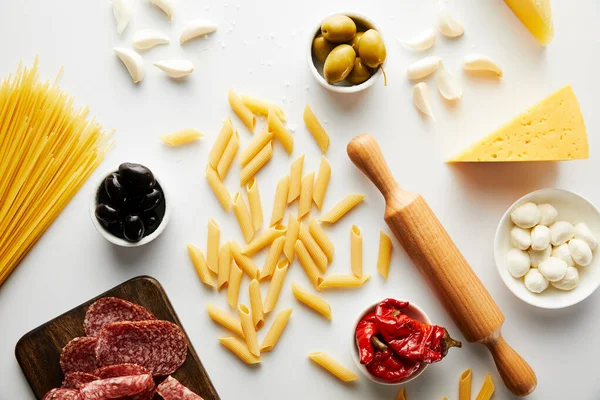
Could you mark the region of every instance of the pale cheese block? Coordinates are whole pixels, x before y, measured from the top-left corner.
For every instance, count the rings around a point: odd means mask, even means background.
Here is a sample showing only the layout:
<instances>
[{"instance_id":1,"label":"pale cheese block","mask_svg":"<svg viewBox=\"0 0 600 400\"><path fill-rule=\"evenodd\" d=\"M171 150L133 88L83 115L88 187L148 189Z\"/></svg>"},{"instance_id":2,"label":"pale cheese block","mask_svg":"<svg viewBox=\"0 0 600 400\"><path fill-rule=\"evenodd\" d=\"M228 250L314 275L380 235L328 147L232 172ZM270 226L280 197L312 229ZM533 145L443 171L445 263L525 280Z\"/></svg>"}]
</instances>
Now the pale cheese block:
<instances>
[{"instance_id":1,"label":"pale cheese block","mask_svg":"<svg viewBox=\"0 0 600 400\"><path fill-rule=\"evenodd\" d=\"M554 33L550 0L505 0L505 2L527 28L541 44L546 45L552 41Z\"/></svg>"}]
</instances>

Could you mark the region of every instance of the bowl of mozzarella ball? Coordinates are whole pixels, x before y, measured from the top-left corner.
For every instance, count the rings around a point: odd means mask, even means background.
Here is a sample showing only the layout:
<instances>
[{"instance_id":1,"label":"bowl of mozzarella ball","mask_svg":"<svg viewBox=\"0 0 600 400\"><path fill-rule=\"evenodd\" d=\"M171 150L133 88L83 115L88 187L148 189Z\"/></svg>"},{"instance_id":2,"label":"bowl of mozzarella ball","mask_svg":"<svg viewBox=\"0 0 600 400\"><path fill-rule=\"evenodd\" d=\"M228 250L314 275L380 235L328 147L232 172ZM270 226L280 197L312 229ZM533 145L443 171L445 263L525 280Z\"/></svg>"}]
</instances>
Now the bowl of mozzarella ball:
<instances>
[{"instance_id":1,"label":"bowl of mozzarella ball","mask_svg":"<svg viewBox=\"0 0 600 400\"><path fill-rule=\"evenodd\" d=\"M600 285L600 256L598 252L600 233L600 211L587 199L571 191L560 189L543 189L526 195L513 204L502 217L495 236L494 253L497 269L504 283L520 299L530 304L541 308L554 309L563 308L579 303L593 293Z\"/></svg>"}]
</instances>

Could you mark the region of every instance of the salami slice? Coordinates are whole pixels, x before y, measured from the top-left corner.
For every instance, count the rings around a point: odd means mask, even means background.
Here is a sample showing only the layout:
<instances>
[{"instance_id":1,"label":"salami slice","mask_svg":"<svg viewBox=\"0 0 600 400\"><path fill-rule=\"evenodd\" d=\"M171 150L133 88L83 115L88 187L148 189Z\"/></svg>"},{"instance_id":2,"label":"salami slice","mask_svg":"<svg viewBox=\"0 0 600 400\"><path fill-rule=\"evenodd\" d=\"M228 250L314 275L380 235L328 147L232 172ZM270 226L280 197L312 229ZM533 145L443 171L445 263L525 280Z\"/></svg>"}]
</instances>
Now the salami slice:
<instances>
[{"instance_id":1,"label":"salami slice","mask_svg":"<svg viewBox=\"0 0 600 400\"><path fill-rule=\"evenodd\" d=\"M104 379L123 376L150 374L149 370L137 364L116 364L102 367L94 371L94 375L98 376L100 379Z\"/></svg>"},{"instance_id":2,"label":"salami slice","mask_svg":"<svg viewBox=\"0 0 600 400\"><path fill-rule=\"evenodd\" d=\"M176 371L185 361L187 354L187 342L181 329L175 324L165 321L141 321L137 322L120 322L106 325L102 330L98 338L98 343L96 349L96 355L100 365L110 365L126 363L132 363L140 365L148 369L152 374L157 376L168 375Z\"/></svg>"},{"instance_id":3,"label":"salami slice","mask_svg":"<svg viewBox=\"0 0 600 400\"><path fill-rule=\"evenodd\" d=\"M79 389L83 384L91 382L100 379L99 377L93 374L82 372L73 372L66 375L62 383L62 388Z\"/></svg>"},{"instance_id":4,"label":"salami slice","mask_svg":"<svg viewBox=\"0 0 600 400\"><path fill-rule=\"evenodd\" d=\"M168 376L162 383L157 386L156 391L164 400L203 400L203 398L193 392L182 384L177 380L171 376Z\"/></svg>"},{"instance_id":5,"label":"salami slice","mask_svg":"<svg viewBox=\"0 0 600 400\"><path fill-rule=\"evenodd\" d=\"M130 321L156 320L157 319L152 313L142 306L117 298L111 297L107 297L98 300L89 306L84 321L84 328L87 336L97 337L99 333L104 325L115 322Z\"/></svg>"},{"instance_id":6,"label":"salami slice","mask_svg":"<svg viewBox=\"0 0 600 400\"><path fill-rule=\"evenodd\" d=\"M93 337L79 337L70 341L63 349L61 354L60 363L62 369L65 376L70 373L75 372L86 372L90 373L99 367L99 366L96 360L96 353L95 351L98 339Z\"/></svg>"},{"instance_id":7,"label":"salami slice","mask_svg":"<svg viewBox=\"0 0 600 400\"><path fill-rule=\"evenodd\" d=\"M45 394L42 400L82 400L81 394L78 390L65 388L58 388L51 390Z\"/></svg>"},{"instance_id":8,"label":"salami slice","mask_svg":"<svg viewBox=\"0 0 600 400\"><path fill-rule=\"evenodd\" d=\"M85 384L80 390L82 400L102 400L132 398L137 395L148 392L149 388L153 391L154 387L154 382L151 375L147 374L143 375L139 375L118 377L98 380Z\"/></svg>"}]
</instances>

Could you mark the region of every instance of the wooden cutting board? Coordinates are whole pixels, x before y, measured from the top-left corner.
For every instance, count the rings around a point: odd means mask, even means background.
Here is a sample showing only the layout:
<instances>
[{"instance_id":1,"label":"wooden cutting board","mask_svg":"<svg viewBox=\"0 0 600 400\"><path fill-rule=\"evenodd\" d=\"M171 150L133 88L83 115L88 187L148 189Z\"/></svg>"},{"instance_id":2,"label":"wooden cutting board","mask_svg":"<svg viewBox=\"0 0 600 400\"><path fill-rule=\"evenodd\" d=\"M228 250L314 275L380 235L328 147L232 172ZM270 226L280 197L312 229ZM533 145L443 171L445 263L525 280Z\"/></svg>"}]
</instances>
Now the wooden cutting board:
<instances>
[{"instance_id":1,"label":"wooden cutting board","mask_svg":"<svg viewBox=\"0 0 600 400\"><path fill-rule=\"evenodd\" d=\"M140 276L125 282L57 317L24 335L17 343L15 353L17 360L37 399L41 399L48 390L61 386L63 375L59 364L61 349L72 339L79 336L85 336L83 323L86 311L90 304L102 297L117 297L144 306L154 314L158 319L172 322L183 328L163 288L156 279L146 276ZM187 335L184 330L188 343L188 353L185 363L172 375L191 390L207 400L221 400ZM157 394L154 399L160 399Z\"/></svg>"}]
</instances>

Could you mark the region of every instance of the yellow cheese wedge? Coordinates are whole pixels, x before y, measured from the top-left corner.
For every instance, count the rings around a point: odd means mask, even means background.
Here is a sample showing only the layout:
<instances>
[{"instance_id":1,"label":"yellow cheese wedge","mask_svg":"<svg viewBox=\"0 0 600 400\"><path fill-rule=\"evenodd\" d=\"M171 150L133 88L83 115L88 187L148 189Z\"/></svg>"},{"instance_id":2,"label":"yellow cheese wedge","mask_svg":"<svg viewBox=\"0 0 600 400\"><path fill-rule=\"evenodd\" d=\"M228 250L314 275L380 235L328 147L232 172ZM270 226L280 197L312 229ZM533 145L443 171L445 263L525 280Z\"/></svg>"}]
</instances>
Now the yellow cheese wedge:
<instances>
[{"instance_id":1,"label":"yellow cheese wedge","mask_svg":"<svg viewBox=\"0 0 600 400\"><path fill-rule=\"evenodd\" d=\"M512 10L526 27L537 39L541 44L546 45L552 41L554 33L550 0L505 0L505 2Z\"/></svg>"},{"instance_id":2,"label":"yellow cheese wedge","mask_svg":"<svg viewBox=\"0 0 600 400\"><path fill-rule=\"evenodd\" d=\"M522 161L560 161L589 158L587 133L579 105L571 86L567 85L524 112L479 142L473 145L448 161L449 163L466 162L499 162Z\"/></svg>"}]
</instances>

